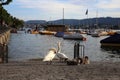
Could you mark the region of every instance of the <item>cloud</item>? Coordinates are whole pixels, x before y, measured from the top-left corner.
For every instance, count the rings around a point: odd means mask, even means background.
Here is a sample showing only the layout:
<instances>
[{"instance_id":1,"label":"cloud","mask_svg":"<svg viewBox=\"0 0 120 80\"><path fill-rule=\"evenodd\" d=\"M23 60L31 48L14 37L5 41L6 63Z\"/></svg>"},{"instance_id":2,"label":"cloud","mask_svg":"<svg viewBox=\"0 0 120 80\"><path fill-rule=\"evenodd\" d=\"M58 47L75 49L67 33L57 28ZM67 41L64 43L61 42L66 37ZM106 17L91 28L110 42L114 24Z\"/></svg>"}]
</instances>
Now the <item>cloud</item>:
<instances>
[{"instance_id":1,"label":"cloud","mask_svg":"<svg viewBox=\"0 0 120 80\"><path fill-rule=\"evenodd\" d=\"M86 13L86 9L88 9L89 13L88 15L90 15L87 17L91 18L96 17L96 10L98 10L98 13L99 17L106 16L110 16L114 17L118 16L119 17L120 12L119 8L120 10L120 1L118 0L13 0L13 3L9 5L13 5L13 8L8 8L9 11L15 11L11 13L15 14L17 17L17 14L20 18L29 19L27 20L32 19L43 19L48 20L51 16L51 20L60 19L62 18L63 14L63 9L64 7L64 11L65 15L64 13L65 16L64 17L68 19L72 18L75 19L81 19L86 18L85 11ZM12 10L13 9L15 10Z\"/></svg>"},{"instance_id":2,"label":"cloud","mask_svg":"<svg viewBox=\"0 0 120 80\"><path fill-rule=\"evenodd\" d=\"M24 8L28 9L26 8L31 9L29 8L34 9L41 11L42 13L49 14L46 16L50 15L48 16L52 16L56 18L61 18L63 14L62 13L63 7L65 11L64 11L66 15L66 18L70 16L68 15L74 15L72 16L79 15L80 15L81 12L85 11L86 7L82 6L84 5L79 5L73 4L71 0L63 1L65 0L61 1L63 0L35 0L37 1L31 0L20 0L18 1L19 5L23 8Z\"/></svg>"},{"instance_id":3,"label":"cloud","mask_svg":"<svg viewBox=\"0 0 120 80\"><path fill-rule=\"evenodd\" d=\"M107 9L116 9L120 8L120 0L103 0L99 2L97 6L98 8Z\"/></svg>"}]
</instances>

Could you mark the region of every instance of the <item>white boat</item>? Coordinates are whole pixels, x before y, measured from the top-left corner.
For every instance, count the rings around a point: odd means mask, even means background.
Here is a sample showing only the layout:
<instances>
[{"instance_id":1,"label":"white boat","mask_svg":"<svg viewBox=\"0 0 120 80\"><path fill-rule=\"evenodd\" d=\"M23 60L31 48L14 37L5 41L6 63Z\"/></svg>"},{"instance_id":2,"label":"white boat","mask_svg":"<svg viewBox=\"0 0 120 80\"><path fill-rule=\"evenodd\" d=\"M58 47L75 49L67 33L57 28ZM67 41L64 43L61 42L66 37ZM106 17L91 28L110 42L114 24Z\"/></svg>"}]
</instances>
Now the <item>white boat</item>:
<instances>
[{"instance_id":1,"label":"white boat","mask_svg":"<svg viewBox=\"0 0 120 80\"><path fill-rule=\"evenodd\" d=\"M64 34L63 38L65 39L76 40L83 40L83 41L87 39L82 35L79 33L74 33L72 34Z\"/></svg>"},{"instance_id":2,"label":"white boat","mask_svg":"<svg viewBox=\"0 0 120 80\"><path fill-rule=\"evenodd\" d=\"M92 35L90 36L95 37L100 37L100 36L99 32L95 32L90 34Z\"/></svg>"}]
</instances>

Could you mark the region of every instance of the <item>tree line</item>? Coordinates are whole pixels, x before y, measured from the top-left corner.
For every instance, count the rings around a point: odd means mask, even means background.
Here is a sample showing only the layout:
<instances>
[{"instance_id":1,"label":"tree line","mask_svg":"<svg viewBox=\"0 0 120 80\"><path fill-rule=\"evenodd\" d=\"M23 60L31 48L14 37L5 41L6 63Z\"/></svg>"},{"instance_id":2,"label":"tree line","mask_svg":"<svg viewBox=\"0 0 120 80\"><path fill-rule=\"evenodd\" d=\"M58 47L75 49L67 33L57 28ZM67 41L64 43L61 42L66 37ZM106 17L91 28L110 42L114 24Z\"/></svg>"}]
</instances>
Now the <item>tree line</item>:
<instances>
[{"instance_id":1,"label":"tree line","mask_svg":"<svg viewBox=\"0 0 120 80\"><path fill-rule=\"evenodd\" d=\"M13 1L11 0L5 0L7 1L3 0L0 0L1 4L0 2L0 26L5 26L13 28L19 28L23 26L24 22L24 21L12 16L12 15L7 12L8 11L4 9L3 6L3 5L7 5Z\"/></svg>"}]
</instances>

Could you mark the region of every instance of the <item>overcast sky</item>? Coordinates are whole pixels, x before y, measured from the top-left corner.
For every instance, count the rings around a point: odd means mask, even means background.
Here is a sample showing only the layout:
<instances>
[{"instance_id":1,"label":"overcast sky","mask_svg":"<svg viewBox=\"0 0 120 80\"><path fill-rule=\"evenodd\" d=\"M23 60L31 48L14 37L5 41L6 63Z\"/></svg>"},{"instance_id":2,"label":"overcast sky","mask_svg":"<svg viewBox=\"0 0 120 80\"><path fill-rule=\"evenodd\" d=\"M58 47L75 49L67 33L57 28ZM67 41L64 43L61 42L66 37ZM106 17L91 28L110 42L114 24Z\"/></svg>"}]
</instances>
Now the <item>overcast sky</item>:
<instances>
[{"instance_id":1,"label":"overcast sky","mask_svg":"<svg viewBox=\"0 0 120 80\"><path fill-rule=\"evenodd\" d=\"M96 17L96 12L97 14L98 12L97 17L109 17L107 16L114 17L120 17L120 0L13 0L13 2L8 5L5 5L4 7L11 15L20 19L22 19L26 21L27 20L48 20L46 21L53 20L62 19L63 17L63 7L64 9L64 18L67 19L82 19L87 18L87 15L85 15L87 8L88 10L88 17L91 18Z\"/></svg>"}]
</instances>

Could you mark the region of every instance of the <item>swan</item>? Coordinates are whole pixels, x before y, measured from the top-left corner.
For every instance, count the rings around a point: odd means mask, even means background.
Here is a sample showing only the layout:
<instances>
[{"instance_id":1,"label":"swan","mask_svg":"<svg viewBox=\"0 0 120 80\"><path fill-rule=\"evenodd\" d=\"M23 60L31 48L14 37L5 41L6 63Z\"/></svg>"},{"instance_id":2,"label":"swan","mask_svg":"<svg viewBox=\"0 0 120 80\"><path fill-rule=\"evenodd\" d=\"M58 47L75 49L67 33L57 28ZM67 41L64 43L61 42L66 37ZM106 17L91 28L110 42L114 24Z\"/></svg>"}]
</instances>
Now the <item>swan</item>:
<instances>
[{"instance_id":1,"label":"swan","mask_svg":"<svg viewBox=\"0 0 120 80\"><path fill-rule=\"evenodd\" d=\"M55 58L57 50L55 48L51 48L51 50L50 48L47 54L44 58L43 61L45 62L49 62L49 64L51 64L53 59Z\"/></svg>"},{"instance_id":2,"label":"swan","mask_svg":"<svg viewBox=\"0 0 120 80\"><path fill-rule=\"evenodd\" d=\"M58 49L56 54L59 59L60 57L60 61L64 61L63 60L65 61L69 58L63 53L61 53L61 42L58 42Z\"/></svg>"},{"instance_id":3,"label":"swan","mask_svg":"<svg viewBox=\"0 0 120 80\"><path fill-rule=\"evenodd\" d=\"M51 64L53 59L54 59L56 55L59 59L60 57L60 61L64 60L65 61L69 58L63 53L61 53L61 42L58 42L58 47L56 51L56 48L53 48L49 49L48 53L47 54L44 58L43 61L46 62L51 62L48 64Z\"/></svg>"}]
</instances>

